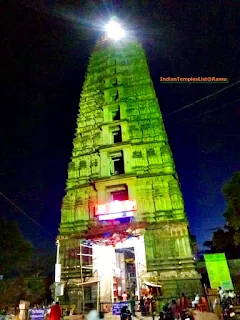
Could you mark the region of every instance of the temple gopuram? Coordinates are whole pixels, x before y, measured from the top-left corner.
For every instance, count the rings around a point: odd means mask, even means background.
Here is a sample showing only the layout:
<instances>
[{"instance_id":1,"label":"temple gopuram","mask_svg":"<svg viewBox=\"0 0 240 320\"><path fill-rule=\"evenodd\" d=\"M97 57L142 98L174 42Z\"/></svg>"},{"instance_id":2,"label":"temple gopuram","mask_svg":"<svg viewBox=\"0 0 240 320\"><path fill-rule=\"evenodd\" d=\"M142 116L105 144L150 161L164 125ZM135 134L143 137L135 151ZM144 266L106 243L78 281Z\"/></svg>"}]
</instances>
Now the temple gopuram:
<instances>
[{"instance_id":1,"label":"temple gopuram","mask_svg":"<svg viewBox=\"0 0 240 320\"><path fill-rule=\"evenodd\" d=\"M86 300L113 301L122 295L124 291L139 297L150 288L157 295L167 297L177 297L182 291L186 294L195 294L200 287L200 277L196 271L190 241L187 216L171 150L169 144L160 109L149 71L144 51L137 39L132 36L115 41L106 36L98 41L90 57L81 94L77 124L71 159L69 164L66 194L63 199L58 240L58 248L56 269L57 275L56 282L64 287L64 294L71 303L77 303L79 297Z\"/></svg>"}]
</instances>

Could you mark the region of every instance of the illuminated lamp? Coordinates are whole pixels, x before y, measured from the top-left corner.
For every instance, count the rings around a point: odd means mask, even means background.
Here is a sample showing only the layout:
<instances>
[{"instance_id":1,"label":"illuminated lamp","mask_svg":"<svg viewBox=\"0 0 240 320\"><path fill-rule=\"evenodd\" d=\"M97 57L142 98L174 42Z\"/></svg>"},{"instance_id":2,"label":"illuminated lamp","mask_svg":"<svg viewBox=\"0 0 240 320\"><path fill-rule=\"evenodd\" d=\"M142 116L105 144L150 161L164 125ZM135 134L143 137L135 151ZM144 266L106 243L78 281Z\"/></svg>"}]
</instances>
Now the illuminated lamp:
<instances>
[{"instance_id":1,"label":"illuminated lamp","mask_svg":"<svg viewBox=\"0 0 240 320\"><path fill-rule=\"evenodd\" d=\"M117 41L121 39L125 36L125 31L118 22L117 22L113 20L106 25L105 29L107 33L108 38L113 39L111 40Z\"/></svg>"}]
</instances>

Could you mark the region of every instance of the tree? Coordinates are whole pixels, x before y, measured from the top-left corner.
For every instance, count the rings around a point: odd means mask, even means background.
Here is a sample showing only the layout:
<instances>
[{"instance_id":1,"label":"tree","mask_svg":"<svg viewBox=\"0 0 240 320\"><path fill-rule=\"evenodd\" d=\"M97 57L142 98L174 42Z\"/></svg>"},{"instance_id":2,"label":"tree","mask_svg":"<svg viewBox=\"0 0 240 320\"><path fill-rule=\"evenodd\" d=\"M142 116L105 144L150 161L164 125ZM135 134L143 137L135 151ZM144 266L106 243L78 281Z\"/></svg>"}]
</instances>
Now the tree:
<instances>
[{"instance_id":1,"label":"tree","mask_svg":"<svg viewBox=\"0 0 240 320\"><path fill-rule=\"evenodd\" d=\"M229 225L233 228L234 232L234 236L233 240L236 245L240 245L240 172L235 172L230 180L224 185L222 190L227 202L227 209L224 215Z\"/></svg>"},{"instance_id":2,"label":"tree","mask_svg":"<svg viewBox=\"0 0 240 320\"><path fill-rule=\"evenodd\" d=\"M17 278L9 279L4 279L0 281L0 308L3 308L18 305L18 304L20 300L24 300L26 297L26 290L27 290L24 279L21 277Z\"/></svg>"},{"instance_id":3,"label":"tree","mask_svg":"<svg viewBox=\"0 0 240 320\"><path fill-rule=\"evenodd\" d=\"M32 254L32 247L30 243L24 238L17 225L15 222L9 221L2 217L0 217L0 275L6 275L27 264Z\"/></svg>"},{"instance_id":4,"label":"tree","mask_svg":"<svg viewBox=\"0 0 240 320\"><path fill-rule=\"evenodd\" d=\"M53 281L53 280L50 274L54 272L55 254L46 252L38 249L34 249L28 241L22 235L16 223L0 217L0 274L4 275L4 279L0 281L0 307L13 306L19 303L19 300L26 299L32 302L41 301L51 301L51 293L49 287Z\"/></svg>"},{"instance_id":5,"label":"tree","mask_svg":"<svg viewBox=\"0 0 240 320\"><path fill-rule=\"evenodd\" d=\"M215 253L216 251L216 249L212 240L208 240L204 242L203 245L203 246L207 248L207 250L203 253Z\"/></svg>"},{"instance_id":6,"label":"tree","mask_svg":"<svg viewBox=\"0 0 240 320\"><path fill-rule=\"evenodd\" d=\"M50 275L48 274L54 273L55 259L55 253L47 252L43 250L39 249L34 249L33 252L32 256L28 263L21 269L21 273L25 276L29 276L30 275L34 277L45 276Z\"/></svg>"},{"instance_id":7,"label":"tree","mask_svg":"<svg viewBox=\"0 0 240 320\"><path fill-rule=\"evenodd\" d=\"M228 258L240 258L240 172L234 172L230 180L223 186L222 191L225 197L227 205L227 208L224 214L227 223L222 230L220 229L214 232L212 237L212 241L205 241L204 246L209 248L208 252L213 253L220 252L224 252Z\"/></svg>"},{"instance_id":8,"label":"tree","mask_svg":"<svg viewBox=\"0 0 240 320\"><path fill-rule=\"evenodd\" d=\"M26 300L32 303L41 302L45 301L50 302L52 301L51 292L49 288L53 281L52 277L29 277L25 278L20 276L15 278L4 279L0 281L0 309L3 308L18 305L20 300Z\"/></svg>"}]
</instances>

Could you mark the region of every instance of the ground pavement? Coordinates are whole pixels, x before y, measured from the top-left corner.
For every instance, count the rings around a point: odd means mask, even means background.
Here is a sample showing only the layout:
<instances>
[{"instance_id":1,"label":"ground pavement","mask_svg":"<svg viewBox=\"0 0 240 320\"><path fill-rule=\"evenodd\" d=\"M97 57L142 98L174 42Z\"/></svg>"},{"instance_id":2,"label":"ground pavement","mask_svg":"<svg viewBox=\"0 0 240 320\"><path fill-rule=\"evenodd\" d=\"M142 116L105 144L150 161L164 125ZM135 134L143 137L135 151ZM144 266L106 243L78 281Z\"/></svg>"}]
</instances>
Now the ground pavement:
<instances>
[{"instance_id":1,"label":"ground pavement","mask_svg":"<svg viewBox=\"0 0 240 320\"><path fill-rule=\"evenodd\" d=\"M206 312L195 312L194 318L196 319L194 320L218 320L218 318L214 313ZM144 317L140 315L142 314L137 312L135 316L131 318L134 320L153 320L153 317L151 316L146 316ZM105 313L104 316L104 320L120 320L120 316L116 315L112 315L112 313ZM240 320L240 307L238 311L237 309L235 320ZM159 316L157 315L155 315L154 319L157 320L159 320Z\"/></svg>"},{"instance_id":2,"label":"ground pavement","mask_svg":"<svg viewBox=\"0 0 240 320\"><path fill-rule=\"evenodd\" d=\"M140 312L137 312L135 316L132 316L132 319L135 320L153 320L153 317L151 316L147 316L143 317ZM120 316L118 315L112 315L112 313L105 313L104 316L104 320L120 320ZM159 320L159 316L157 314L154 319L157 320Z\"/></svg>"}]
</instances>

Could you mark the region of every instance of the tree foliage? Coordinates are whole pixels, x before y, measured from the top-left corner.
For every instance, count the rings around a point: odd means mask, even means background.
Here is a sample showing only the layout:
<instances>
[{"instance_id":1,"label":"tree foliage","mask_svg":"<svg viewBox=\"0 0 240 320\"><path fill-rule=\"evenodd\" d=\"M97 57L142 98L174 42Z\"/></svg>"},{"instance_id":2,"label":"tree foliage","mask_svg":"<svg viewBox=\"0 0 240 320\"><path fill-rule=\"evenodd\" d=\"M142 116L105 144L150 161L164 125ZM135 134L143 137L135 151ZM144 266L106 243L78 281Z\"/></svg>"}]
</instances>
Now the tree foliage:
<instances>
[{"instance_id":1,"label":"tree foliage","mask_svg":"<svg viewBox=\"0 0 240 320\"><path fill-rule=\"evenodd\" d=\"M228 258L240 258L240 172L235 172L232 176L230 180L223 186L222 191L224 195L226 200L227 208L224 214L226 221L225 227L214 232L211 241L205 241L204 246L208 248L208 252L213 253L224 252Z\"/></svg>"},{"instance_id":2,"label":"tree foliage","mask_svg":"<svg viewBox=\"0 0 240 320\"><path fill-rule=\"evenodd\" d=\"M240 172L235 172L232 177L230 181L229 181L224 185L222 190L227 202L227 209L224 215L229 225L233 228L234 232L234 242L236 245L240 245Z\"/></svg>"},{"instance_id":3,"label":"tree foliage","mask_svg":"<svg viewBox=\"0 0 240 320\"><path fill-rule=\"evenodd\" d=\"M26 291L24 278L20 277L16 279L4 279L0 281L0 308L4 308L6 307L18 305L20 300L25 298L25 293Z\"/></svg>"},{"instance_id":4,"label":"tree foliage","mask_svg":"<svg viewBox=\"0 0 240 320\"><path fill-rule=\"evenodd\" d=\"M220 229L214 232L211 241L206 241L204 242L204 246L208 248L208 252L207 250L206 253L219 253L223 252L225 253L227 258L239 258L240 256L240 248L239 246L234 244L234 229L226 225L224 229Z\"/></svg>"},{"instance_id":5,"label":"tree foliage","mask_svg":"<svg viewBox=\"0 0 240 320\"><path fill-rule=\"evenodd\" d=\"M0 308L3 308L18 305L20 300L26 300L32 303L50 302L52 301L51 292L49 288L53 281L52 277L31 277L25 278L20 276L16 278L4 279L0 281Z\"/></svg>"},{"instance_id":6,"label":"tree foliage","mask_svg":"<svg viewBox=\"0 0 240 320\"><path fill-rule=\"evenodd\" d=\"M23 236L15 222L9 221L2 217L0 217L0 275L4 276L3 280L0 281L0 307L8 306L18 304L20 300L27 300L33 302L51 300L51 294L49 287L53 280L50 274L54 272L54 265L55 255L44 251L35 249Z\"/></svg>"},{"instance_id":7,"label":"tree foliage","mask_svg":"<svg viewBox=\"0 0 240 320\"><path fill-rule=\"evenodd\" d=\"M2 217L0 217L0 274L4 275L9 273L27 264L32 254L32 247L30 243L24 238L17 225L15 222L9 221Z\"/></svg>"},{"instance_id":8,"label":"tree foliage","mask_svg":"<svg viewBox=\"0 0 240 320\"><path fill-rule=\"evenodd\" d=\"M46 276L50 274L50 273L54 273L55 259L55 254L38 249L34 249L33 252L32 256L28 263L21 270L21 274L25 276L29 276L30 275L35 277L42 276Z\"/></svg>"}]
</instances>

